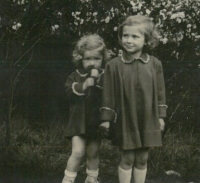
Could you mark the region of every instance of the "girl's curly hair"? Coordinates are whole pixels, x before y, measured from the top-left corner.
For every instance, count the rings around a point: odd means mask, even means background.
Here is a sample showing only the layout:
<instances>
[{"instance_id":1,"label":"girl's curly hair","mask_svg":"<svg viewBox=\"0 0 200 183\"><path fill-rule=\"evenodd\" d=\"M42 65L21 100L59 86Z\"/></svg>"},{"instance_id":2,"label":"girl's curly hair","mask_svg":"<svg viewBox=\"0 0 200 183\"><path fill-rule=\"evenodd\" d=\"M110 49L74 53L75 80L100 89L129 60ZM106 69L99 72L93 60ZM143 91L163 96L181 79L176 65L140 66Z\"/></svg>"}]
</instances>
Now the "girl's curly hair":
<instances>
[{"instance_id":1,"label":"girl's curly hair","mask_svg":"<svg viewBox=\"0 0 200 183\"><path fill-rule=\"evenodd\" d=\"M135 16L130 16L126 18L124 22L119 26L118 31L118 36L119 42L121 45L123 31L123 27L126 26L138 26L142 25L142 29L140 30L145 36L145 41L146 45L145 46L150 49L151 49L155 48L158 44L159 40L159 36L154 24L149 17L141 15L133 15Z\"/></svg>"},{"instance_id":2,"label":"girl's curly hair","mask_svg":"<svg viewBox=\"0 0 200 183\"><path fill-rule=\"evenodd\" d=\"M78 41L72 54L73 59L73 63L74 63L76 67L81 68L82 66L82 62L83 56L85 51L92 50L98 50L103 56L103 62L107 62L110 58L112 54L112 52L107 49L103 39L98 35L96 34L88 34L90 35L86 35L80 38L80 40Z\"/></svg>"}]
</instances>

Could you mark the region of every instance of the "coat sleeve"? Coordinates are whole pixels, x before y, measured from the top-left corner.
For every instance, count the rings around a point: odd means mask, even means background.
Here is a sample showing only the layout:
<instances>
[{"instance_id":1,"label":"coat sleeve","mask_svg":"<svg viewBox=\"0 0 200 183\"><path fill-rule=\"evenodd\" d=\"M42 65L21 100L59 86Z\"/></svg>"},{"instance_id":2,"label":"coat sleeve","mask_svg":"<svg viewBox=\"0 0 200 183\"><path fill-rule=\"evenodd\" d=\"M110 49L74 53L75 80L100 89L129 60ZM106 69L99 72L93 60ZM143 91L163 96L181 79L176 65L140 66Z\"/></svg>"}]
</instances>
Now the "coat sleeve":
<instances>
[{"instance_id":1,"label":"coat sleeve","mask_svg":"<svg viewBox=\"0 0 200 183\"><path fill-rule=\"evenodd\" d=\"M96 84L96 88L103 89L103 84L104 74L104 70L100 76L99 82Z\"/></svg>"},{"instance_id":2,"label":"coat sleeve","mask_svg":"<svg viewBox=\"0 0 200 183\"><path fill-rule=\"evenodd\" d=\"M166 116L166 108L167 110L166 100L165 87L164 76L163 71L162 64L159 60L158 62L157 71L157 81L158 97L158 107L159 117L161 118L165 118Z\"/></svg>"},{"instance_id":3,"label":"coat sleeve","mask_svg":"<svg viewBox=\"0 0 200 183\"><path fill-rule=\"evenodd\" d=\"M116 112L116 101L115 86L114 73L113 69L110 65L109 62L106 66L104 75L103 88L102 102L101 113L101 120L103 121L116 122L117 115Z\"/></svg>"},{"instance_id":4,"label":"coat sleeve","mask_svg":"<svg viewBox=\"0 0 200 183\"><path fill-rule=\"evenodd\" d=\"M78 82L75 78L75 73L72 73L68 78L65 84L66 92L68 98L73 97L77 97L75 96L82 97L86 95L84 94L82 89L83 87L83 82Z\"/></svg>"}]
</instances>

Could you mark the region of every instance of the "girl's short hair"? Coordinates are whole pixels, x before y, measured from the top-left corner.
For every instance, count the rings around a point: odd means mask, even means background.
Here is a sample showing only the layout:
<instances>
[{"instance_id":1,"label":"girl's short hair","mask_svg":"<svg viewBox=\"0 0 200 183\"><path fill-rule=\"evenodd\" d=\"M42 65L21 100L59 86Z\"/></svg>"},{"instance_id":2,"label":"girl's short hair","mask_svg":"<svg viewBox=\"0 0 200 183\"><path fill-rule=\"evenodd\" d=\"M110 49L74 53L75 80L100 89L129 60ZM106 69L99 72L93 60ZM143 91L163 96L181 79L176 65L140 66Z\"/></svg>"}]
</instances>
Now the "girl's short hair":
<instances>
[{"instance_id":1,"label":"girl's short hair","mask_svg":"<svg viewBox=\"0 0 200 183\"><path fill-rule=\"evenodd\" d=\"M141 30L140 31L145 35L145 39L146 45L144 45L151 49L155 48L158 44L159 40L159 36L154 24L149 17L141 15L134 15L136 16L131 16L127 17L123 23L119 26L118 31L118 36L119 42L121 45L123 31L123 27L126 26L135 26L142 25L145 27Z\"/></svg>"},{"instance_id":2,"label":"girl's short hair","mask_svg":"<svg viewBox=\"0 0 200 183\"><path fill-rule=\"evenodd\" d=\"M83 56L85 51L92 50L98 50L103 56L103 62L107 62L109 60L110 56L110 51L106 49L106 46L103 39L98 35L96 34L88 34L90 35L86 35L80 38L80 40L78 41L72 54L73 60L73 64L74 62L75 66L79 68L82 67L82 62Z\"/></svg>"}]
</instances>

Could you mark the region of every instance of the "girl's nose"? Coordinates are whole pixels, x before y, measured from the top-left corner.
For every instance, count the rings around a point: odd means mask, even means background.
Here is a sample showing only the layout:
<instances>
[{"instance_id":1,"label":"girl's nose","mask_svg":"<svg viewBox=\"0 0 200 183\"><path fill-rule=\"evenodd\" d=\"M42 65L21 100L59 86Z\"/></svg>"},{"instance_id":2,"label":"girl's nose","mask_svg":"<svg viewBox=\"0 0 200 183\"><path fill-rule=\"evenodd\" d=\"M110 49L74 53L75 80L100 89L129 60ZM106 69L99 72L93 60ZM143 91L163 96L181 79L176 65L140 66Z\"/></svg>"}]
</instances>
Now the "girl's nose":
<instances>
[{"instance_id":1,"label":"girl's nose","mask_svg":"<svg viewBox=\"0 0 200 183\"><path fill-rule=\"evenodd\" d=\"M91 60L90 63L90 65L94 65L94 60Z\"/></svg>"},{"instance_id":2,"label":"girl's nose","mask_svg":"<svg viewBox=\"0 0 200 183\"><path fill-rule=\"evenodd\" d=\"M132 42L132 38L130 37L128 37L127 40L128 43L131 43Z\"/></svg>"}]
</instances>

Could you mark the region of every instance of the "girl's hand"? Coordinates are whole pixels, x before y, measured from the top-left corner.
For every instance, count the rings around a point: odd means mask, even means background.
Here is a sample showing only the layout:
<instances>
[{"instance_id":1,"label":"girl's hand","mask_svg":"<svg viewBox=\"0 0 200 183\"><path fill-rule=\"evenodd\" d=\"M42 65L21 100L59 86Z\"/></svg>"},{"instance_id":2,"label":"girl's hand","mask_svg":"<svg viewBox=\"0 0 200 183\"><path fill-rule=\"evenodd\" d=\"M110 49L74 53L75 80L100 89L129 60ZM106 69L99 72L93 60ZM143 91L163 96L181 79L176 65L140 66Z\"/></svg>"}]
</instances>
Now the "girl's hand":
<instances>
[{"instance_id":1,"label":"girl's hand","mask_svg":"<svg viewBox=\"0 0 200 183\"><path fill-rule=\"evenodd\" d=\"M159 118L160 128L161 131L163 131L165 127L165 123L163 119L161 118Z\"/></svg>"},{"instance_id":2,"label":"girl's hand","mask_svg":"<svg viewBox=\"0 0 200 183\"><path fill-rule=\"evenodd\" d=\"M100 138L104 138L109 139L110 137L109 131L110 123L111 122L103 122L99 127L98 131L97 132L100 137Z\"/></svg>"},{"instance_id":3,"label":"girl's hand","mask_svg":"<svg viewBox=\"0 0 200 183\"><path fill-rule=\"evenodd\" d=\"M92 69L91 72L91 77L94 78L94 79L96 83L99 83L100 78L99 71L96 69Z\"/></svg>"},{"instance_id":4,"label":"girl's hand","mask_svg":"<svg viewBox=\"0 0 200 183\"><path fill-rule=\"evenodd\" d=\"M110 126L110 122L104 122L99 126L102 126L109 129Z\"/></svg>"},{"instance_id":5,"label":"girl's hand","mask_svg":"<svg viewBox=\"0 0 200 183\"><path fill-rule=\"evenodd\" d=\"M96 81L97 84L100 83L100 75Z\"/></svg>"},{"instance_id":6,"label":"girl's hand","mask_svg":"<svg viewBox=\"0 0 200 183\"><path fill-rule=\"evenodd\" d=\"M83 84L83 91L84 91L88 88L95 85L95 79L91 77L87 79L86 80Z\"/></svg>"}]
</instances>

